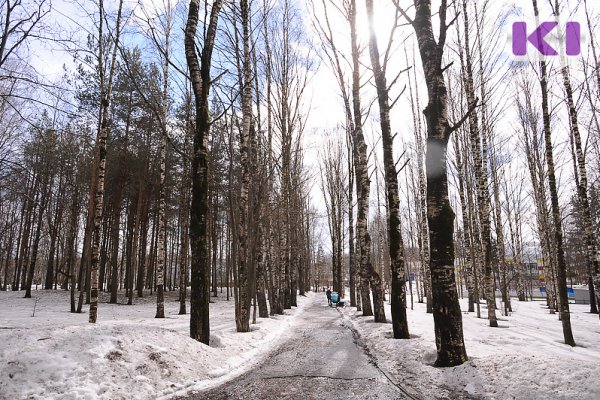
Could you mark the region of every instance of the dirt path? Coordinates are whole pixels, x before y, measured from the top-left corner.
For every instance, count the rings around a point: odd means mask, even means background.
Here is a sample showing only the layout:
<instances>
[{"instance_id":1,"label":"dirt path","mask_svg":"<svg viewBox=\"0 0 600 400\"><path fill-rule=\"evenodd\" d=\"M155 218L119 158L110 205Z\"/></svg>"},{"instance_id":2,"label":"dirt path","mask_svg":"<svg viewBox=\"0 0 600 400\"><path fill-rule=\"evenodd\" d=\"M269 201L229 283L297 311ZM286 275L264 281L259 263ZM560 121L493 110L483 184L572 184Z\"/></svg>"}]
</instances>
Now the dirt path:
<instances>
[{"instance_id":1,"label":"dirt path","mask_svg":"<svg viewBox=\"0 0 600 400\"><path fill-rule=\"evenodd\" d=\"M214 400L229 399L259 399L264 400L297 399L337 399L404 399L409 398L380 371L365 350L356 334L345 323L336 309L327 307L324 296L307 305L302 317L303 322L295 327L296 332L270 355L263 364L233 380L210 390L189 395L180 399Z\"/></svg>"}]
</instances>

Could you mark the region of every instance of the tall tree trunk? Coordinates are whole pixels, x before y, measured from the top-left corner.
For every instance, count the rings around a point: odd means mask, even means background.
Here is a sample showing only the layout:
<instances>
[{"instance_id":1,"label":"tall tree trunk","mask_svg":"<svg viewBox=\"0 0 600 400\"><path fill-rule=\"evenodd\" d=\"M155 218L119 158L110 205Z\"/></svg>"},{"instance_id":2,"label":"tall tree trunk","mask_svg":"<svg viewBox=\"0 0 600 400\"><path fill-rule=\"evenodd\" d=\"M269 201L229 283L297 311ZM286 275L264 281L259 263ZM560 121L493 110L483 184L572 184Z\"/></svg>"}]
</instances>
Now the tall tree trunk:
<instances>
[{"instance_id":1,"label":"tall tree trunk","mask_svg":"<svg viewBox=\"0 0 600 400\"><path fill-rule=\"evenodd\" d=\"M166 151L168 128L168 111L169 95L168 91L169 69L169 41L171 25L171 5L170 0L167 0L166 7L166 12L167 16L165 34L165 46L163 54L163 82L162 105L162 129L160 141L159 156L159 195L158 228L157 263L156 274L157 308L155 318L164 318L164 296L166 256L166 221L165 214L166 202L165 197Z\"/></svg>"},{"instance_id":2,"label":"tall tree trunk","mask_svg":"<svg viewBox=\"0 0 600 400\"><path fill-rule=\"evenodd\" d=\"M446 19L447 5L446 0L442 0L439 11L440 25L440 32L437 44L433 34L431 7L431 0L415 0L416 14L412 24L415 30L425 75L429 98L428 104L424 111L428 131L426 161L427 185L427 210L431 251L430 263L432 286L432 301L437 351L436 366L441 367L460 365L467 360L463 337L462 318L455 281L453 240L454 222L454 213L449 202L447 176L446 155L449 136L456 127L451 127L448 118L447 102L448 98L441 65L447 30Z\"/></svg>"},{"instance_id":3,"label":"tall tree trunk","mask_svg":"<svg viewBox=\"0 0 600 400\"><path fill-rule=\"evenodd\" d=\"M265 229L264 216L268 215L268 210L266 210L266 198L269 198L264 194L265 185L268 181L270 173L267 169L269 160L266 158L269 156L268 151L260 152L263 147L262 138L261 114L260 113L262 105L261 100L262 93L260 89L260 80L258 74L254 74L253 78L256 108L258 129L254 129L254 124L251 125L251 166L253 172L251 188L252 190L252 222L255 227L254 256L253 264L256 271L255 282L255 306L258 305L258 313L260 318L269 318L266 293L265 258L266 248L264 231ZM256 46L252 46L252 67L254 71L258 71L258 60L256 52ZM220 266L222 269L222 246L221 244ZM259 154L263 157L263 161L259 161ZM256 323L254 314L253 323ZM267 15L263 17L267 20ZM252 23L250 27L252 30Z\"/></svg>"},{"instance_id":4,"label":"tall tree trunk","mask_svg":"<svg viewBox=\"0 0 600 400\"><path fill-rule=\"evenodd\" d=\"M208 97L210 88L210 67L220 9L222 4L222 0L213 1L200 61L199 63L195 40L199 16L199 0L190 0L188 16L185 31L185 49L186 59L192 82L192 87L195 99L196 115L193 156L192 161L192 200L190 220L190 235L192 252L191 267L191 293L190 336L195 339L208 345L210 338L209 309L210 261L208 251L208 235L206 221L208 214L208 163L207 142L210 125Z\"/></svg>"},{"instance_id":5,"label":"tall tree trunk","mask_svg":"<svg viewBox=\"0 0 600 400\"><path fill-rule=\"evenodd\" d=\"M424 155L421 117L417 114L420 109L420 100L418 90L416 71L413 70L413 80L409 80L409 90L411 101L411 109L413 116L413 120L415 139L417 169L418 181L418 190L415 190L415 194L418 232L419 254L420 263L419 267L421 278L423 282L423 290L426 297L426 313L432 313L431 274L429 267L430 252L428 226L427 221L426 186L425 174L423 164ZM419 280L416 280L417 284L418 302L423 303L423 296L419 288ZM415 89L413 102L413 84ZM406 59L408 65L408 57L406 53ZM412 186L417 188L417 185Z\"/></svg>"},{"instance_id":6,"label":"tall tree trunk","mask_svg":"<svg viewBox=\"0 0 600 400\"><path fill-rule=\"evenodd\" d=\"M562 227L555 173L555 169L553 155L553 147L551 139L551 131L550 114L548 100L547 71L545 61L540 61L540 84L542 95L542 108L544 129L545 147L545 153L552 211L553 227L557 259L556 265L558 294L559 298L559 311L563 329L563 334L565 343L571 346L575 346L575 342L573 336L571 327L566 280L566 263L563 246ZM536 17L539 15L537 5L537 0L532 0Z\"/></svg>"},{"instance_id":7,"label":"tall tree trunk","mask_svg":"<svg viewBox=\"0 0 600 400\"><path fill-rule=\"evenodd\" d=\"M382 136L385 184L387 199L387 208L389 253L391 261L391 307L394 338L399 339L410 339L406 314L406 289L404 255L404 246L401 229L400 205L397 173L393 150L393 138L391 130L389 96L385 73L380 64L380 58L374 26L374 19L373 0L366 0L367 11L370 28L370 36L369 45L371 62L377 91L380 114L380 121ZM383 306L383 300L380 304L375 304L376 313L375 318L376 322L385 322L385 316ZM380 319L378 320L377 309L379 308Z\"/></svg>"},{"instance_id":8,"label":"tall tree trunk","mask_svg":"<svg viewBox=\"0 0 600 400\"><path fill-rule=\"evenodd\" d=\"M94 203L95 207L92 249L92 256L90 268L91 272L90 279L90 299L89 322L96 323L97 317L98 293L98 272L100 260L100 230L102 223L104 200L104 190L108 132L108 117L113 78L116 65L117 52L119 47L119 41L121 30L121 20L123 0L119 1L118 13L116 23L116 33L113 46L113 50L107 83L105 82L104 73L104 68L103 21L105 17L103 0L99 0L99 13L100 17L99 28L99 32L98 69L100 73L101 105L101 120L98 132L97 144L98 150L98 168L95 172L97 179L97 184Z\"/></svg>"},{"instance_id":9,"label":"tall tree trunk","mask_svg":"<svg viewBox=\"0 0 600 400\"><path fill-rule=\"evenodd\" d=\"M356 0L351 0L350 11L351 44L352 60L352 96L354 123L353 141L354 145L354 156L357 198L357 227L359 251L359 263L362 313L363 317L373 315L373 309L371 305L369 288L370 280L370 274L373 269L371 262L371 238L368 231L368 225L370 182L367 163L367 146L364 140L360 94L360 78L359 61L360 53L357 41L357 11ZM379 286L373 289L373 295L383 298L382 293L375 293L376 289L381 290L380 281Z\"/></svg>"},{"instance_id":10,"label":"tall tree trunk","mask_svg":"<svg viewBox=\"0 0 600 400\"><path fill-rule=\"evenodd\" d=\"M477 43L479 59L479 74L481 98L481 111L482 143L483 163L482 168L484 172L488 170L487 162L488 140L490 148L490 162L491 178L493 186L495 209L494 217L500 269L501 279L501 290L504 307L504 314L508 315L508 311L512 312L512 308L509 293L508 284L507 269L505 257L505 247L501 211L501 205L499 197L499 190L498 173L496 163L497 162L492 131L488 121L488 112L490 108L488 102L488 95L486 87L487 79L485 76L486 69L484 65L484 61L485 55L483 49L482 40L478 40ZM476 32L478 37L482 37L482 22L484 18L480 18L478 12L477 3L474 3L475 9ZM488 191L488 206L491 202ZM484 4L484 14L486 7Z\"/></svg>"},{"instance_id":11,"label":"tall tree trunk","mask_svg":"<svg viewBox=\"0 0 600 400\"><path fill-rule=\"evenodd\" d=\"M346 137L348 143L347 148L348 153L347 158L348 186L347 192L348 194L348 238L349 260L349 282L350 304L351 307L356 307L357 302L356 301L356 264L355 235L353 194L354 192L354 171L351 140L352 130L350 130ZM350 123L352 122L351 117L347 115L347 119ZM347 108L349 111L349 106Z\"/></svg>"},{"instance_id":12,"label":"tall tree trunk","mask_svg":"<svg viewBox=\"0 0 600 400\"><path fill-rule=\"evenodd\" d=\"M238 201L239 211L238 241L239 251L238 269L239 303L236 314L236 328L238 332L250 332L250 314L251 300L255 295L250 289L251 271L251 255L248 236L249 226L249 207L250 161L250 145L249 141L252 113L252 75L250 59L250 29L249 22L250 8L247 0L241 0L240 4L243 38L242 85L242 119L240 151L240 162L242 170L240 193Z\"/></svg>"},{"instance_id":13,"label":"tall tree trunk","mask_svg":"<svg viewBox=\"0 0 600 400\"><path fill-rule=\"evenodd\" d=\"M483 262L485 295L487 306L489 324L492 328L498 326L495 310L494 275L493 276L490 212L490 198L488 188L487 150L483 144L477 112L472 111L469 116L469 126L471 149L474 161L474 170L476 179L477 197L477 207L481 229L481 239L484 253ZM464 85L468 109L473 109L477 102L475 96L469 36L469 23L466 0L463 0L463 12L465 47L465 52L460 54Z\"/></svg>"},{"instance_id":14,"label":"tall tree trunk","mask_svg":"<svg viewBox=\"0 0 600 400\"><path fill-rule=\"evenodd\" d=\"M586 167L586 161L582 145L581 135L579 129L578 113L575 104L572 85L571 85L569 68L563 56L561 72L567 97L567 103L570 120L571 131L574 142L579 179L577 183L578 194L583 213L583 226L585 234L586 251L588 267L588 271L592 271L593 275L593 284L596 288L600 287L600 264L598 261L598 255L596 238L594 234L590 203L588 195L588 183ZM558 18L559 12L559 1L555 0L555 11ZM600 292L596 292L596 303L600 302ZM598 82L600 85L600 77Z\"/></svg>"}]
</instances>

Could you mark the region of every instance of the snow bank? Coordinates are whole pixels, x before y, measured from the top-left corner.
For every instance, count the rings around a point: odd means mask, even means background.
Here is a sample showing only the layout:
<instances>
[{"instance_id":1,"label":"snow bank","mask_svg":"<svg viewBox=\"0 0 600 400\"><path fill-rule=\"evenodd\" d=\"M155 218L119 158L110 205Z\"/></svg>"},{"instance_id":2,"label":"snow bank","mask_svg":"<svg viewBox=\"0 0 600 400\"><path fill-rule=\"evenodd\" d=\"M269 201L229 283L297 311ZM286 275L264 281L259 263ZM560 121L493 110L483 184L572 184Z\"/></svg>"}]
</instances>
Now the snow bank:
<instances>
[{"instance_id":1,"label":"snow bank","mask_svg":"<svg viewBox=\"0 0 600 400\"><path fill-rule=\"evenodd\" d=\"M482 303L482 319L477 319L475 313L463 313L465 343L469 361L461 366L450 368L436 368L432 366L436 358L436 352L432 314L426 314L424 304L415 303L413 311L407 310L411 340L393 340L391 324L375 324L371 317L363 317L353 309L347 308L343 310L344 318L353 325L376 359L379 367L398 383L420 398L431 399L483 398L494 399L600 399L600 388L595 381L600 370L600 323L597 315L589 314L589 305L570 304L572 325L577 347L572 348L564 344L562 338L562 326L557 314L551 316L542 301L522 302L512 299L513 314L499 317L499 328L489 328L484 305ZM467 310L466 300L461 300L461 309ZM386 316L391 316L390 307L386 304Z\"/></svg>"},{"instance_id":2,"label":"snow bank","mask_svg":"<svg viewBox=\"0 0 600 400\"><path fill-rule=\"evenodd\" d=\"M97 325L88 324L88 314L70 314L68 293L61 291L33 291L33 299L23 299L23 292L0 292L0 399L132 399L167 398L193 390L199 390L211 387L242 373L262 359L287 331L310 299L298 297L299 307L286 311L286 315L257 320L250 333L236 333L232 300L226 301L223 293L211 303L211 347L189 338L189 315L177 315L179 308L176 292L165 292L165 319L155 319L155 296L137 299L134 306L106 303L108 298L101 294ZM35 318L31 315L37 299Z\"/></svg>"},{"instance_id":3,"label":"snow bank","mask_svg":"<svg viewBox=\"0 0 600 400\"><path fill-rule=\"evenodd\" d=\"M130 399L167 398L215 386L248 370L261 361L280 341L290 337L293 325L302 323L304 316L299 318L305 306L321 293L298 298L299 307L286 311L288 315L259 320L250 333L240 334L235 332L233 300L227 302L221 294L211 305L211 347L188 338L189 315L178 316L177 292L166 292L165 319L155 319L155 296L135 300L134 306L106 304L107 298L102 297L99 307L99 323L92 325L87 323L88 314L69 314L68 293L60 291L34 291L34 299L22 299L23 292L0 292L0 399ZM463 313L465 340L469 361L459 367L440 369L432 366L436 356L432 314L426 314L424 304L415 303L415 310L407 310L412 340L393 340L390 324L375 324L370 317L364 318L352 308L340 309L346 322L356 330L381 369L394 381L419 398L428 399L524 399L600 399L600 388L595 383L600 363L600 323L596 315L588 314L589 306L571 304L571 318L577 347L571 348L562 343L562 327L557 315L550 315L542 301L521 303L513 299L513 314L499 317L500 328L489 328L482 303L482 319L477 319L474 313ZM35 318L31 316L37 298ZM466 311L466 300L460 304Z\"/></svg>"}]
</instances>

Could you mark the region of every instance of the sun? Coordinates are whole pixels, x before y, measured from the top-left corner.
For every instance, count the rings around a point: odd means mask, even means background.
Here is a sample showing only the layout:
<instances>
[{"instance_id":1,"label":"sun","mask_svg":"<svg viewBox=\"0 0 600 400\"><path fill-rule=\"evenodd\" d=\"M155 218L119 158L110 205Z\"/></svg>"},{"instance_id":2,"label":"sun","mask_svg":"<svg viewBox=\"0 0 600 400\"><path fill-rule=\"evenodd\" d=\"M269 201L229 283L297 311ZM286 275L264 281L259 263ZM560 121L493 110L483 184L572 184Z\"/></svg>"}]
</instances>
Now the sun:
<instances>
[{"instance_id":1,"label":"sun","mask_svg":"<svg viewBox=\"0 0 600 400\"><path fill-rule=\"evenodd\" d=\"M395 23L396 10L392 1L384 0L374 1L374 11L373 26L381 52L386 48L390 37L391 31ZM350 3L344 0L325 0L328 20L332 30L335 42L341 44L340 48L349 48L350 42L350 29L349 22L340 10L344 10L344 5ZM369 26L365 2L356 0L357 10L356 25L358 42L360 47L366 48L369 40ZM325 27L325 13L322 2L313 0L315 5L313 18L316 18L318 23ZM401 32L401 28L396 30L394 39L397 39ZM399 26L403 23L401 15L398 22Z\"/></svg>"},{"instance_id":2,"label":"sun","mask_svg":"<svg viewBox=\"0 0 600 400\"><path fill-rule=\"evenodd\" d=\"M390 38L390 35L395 23L396 11L394 4L390 1L374 1L374 7L373 28L375 32L380 50L382 52L381 48L386 46ZM357 27L360 43L368 43L369 37L369 27L366 9L364 2L359 2L361 3L358 9L357 20ZM398 16L399 19L398 24L403 24L402 16ZM394 40L400 32L399 29L396 28Z\"/></svg>"}]
</instances>

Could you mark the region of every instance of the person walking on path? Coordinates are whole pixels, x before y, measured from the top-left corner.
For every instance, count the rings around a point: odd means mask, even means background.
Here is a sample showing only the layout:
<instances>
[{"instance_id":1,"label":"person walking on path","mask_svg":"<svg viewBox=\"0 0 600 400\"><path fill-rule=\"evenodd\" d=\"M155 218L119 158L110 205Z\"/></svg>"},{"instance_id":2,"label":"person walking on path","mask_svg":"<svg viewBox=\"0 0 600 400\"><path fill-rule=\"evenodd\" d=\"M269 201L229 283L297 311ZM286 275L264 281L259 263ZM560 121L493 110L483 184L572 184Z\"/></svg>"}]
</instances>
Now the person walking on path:
<instances>
[{"instance_id":1,"label":"person walking on path","mask_svg":"<svg viewBox=\"0 0 600 400\"><path fill-rule=\"evenodd\" d=\"M328 305L331 306L331 296L332 292L330 288L327 288L326 293L327 298L328 302Z\"/></svg>"}]
</instances>

